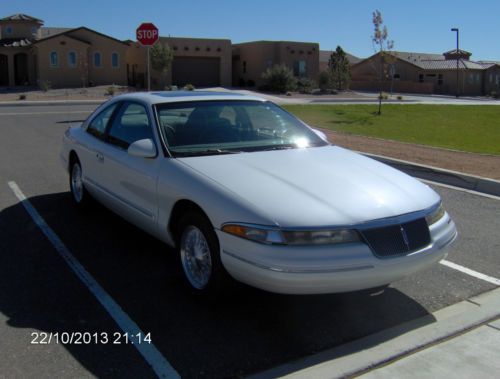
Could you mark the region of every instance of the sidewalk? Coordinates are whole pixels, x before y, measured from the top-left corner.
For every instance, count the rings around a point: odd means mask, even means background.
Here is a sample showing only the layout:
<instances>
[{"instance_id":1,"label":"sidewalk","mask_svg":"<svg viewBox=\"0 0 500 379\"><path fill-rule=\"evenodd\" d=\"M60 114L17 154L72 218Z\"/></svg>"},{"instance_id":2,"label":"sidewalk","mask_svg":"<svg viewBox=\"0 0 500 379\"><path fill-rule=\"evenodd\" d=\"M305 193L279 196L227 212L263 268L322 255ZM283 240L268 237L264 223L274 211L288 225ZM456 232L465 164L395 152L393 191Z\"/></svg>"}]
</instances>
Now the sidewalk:
<instances>
[{"instance_id":1,"label":"sidewalk","mask_svg":"<svg viewBox=\"0 0 500 379\"><path fill-rule=\"evenodd\" d=\"M500 317L494 321L490 322L449 340L429 347L377 369L376 369L358 377L363 379L394 378L404 379L441 378L484 378L500 378Z\"/></svg>"},{"instance_id":2,"label":"sidewalk","mask_svg":"<svg viewBox=\"0 0 500 379\"><path fill-rule=\"evenodd\" d=\"M326 351L291 362L251 376L250 379L264 379L281 377L303 379L323 379L360 377L364 379L385 378L411 379L416 378L467 378L496 379L500 377L500 287L472 298L442 309L422 317L345 344Z\"/></svg>"}]
</instances>

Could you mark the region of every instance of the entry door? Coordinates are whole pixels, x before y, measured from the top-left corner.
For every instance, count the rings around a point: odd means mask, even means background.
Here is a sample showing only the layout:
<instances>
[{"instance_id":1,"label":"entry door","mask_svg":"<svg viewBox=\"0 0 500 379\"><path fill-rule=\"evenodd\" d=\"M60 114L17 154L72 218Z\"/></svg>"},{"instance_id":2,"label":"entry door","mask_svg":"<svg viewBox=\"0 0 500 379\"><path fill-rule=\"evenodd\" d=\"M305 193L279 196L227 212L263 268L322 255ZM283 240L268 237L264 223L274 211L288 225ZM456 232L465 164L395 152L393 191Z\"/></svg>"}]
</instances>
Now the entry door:
<instances>
[{"instance_id":1,"label":"entry door","mask_svg":"<svg viewBox=\"0 0 500 379\"><path fill-rule=\"evenodd\" d=\"M159 155L155 158L142 158L129 155L127 151L129 145L135 141L148 138L154 140L152 125L145 106L134 102L125 102L114 118L106 136L106 148L103 152L103 168L102 185L113 198L114 207L117 212L130 221L149 232L156 231L157 209L157 198L156 187L159 168Z\"/></svg>"},{"instance_id":2,"label":"entry door","mask_svg":"<svg viewBox=\"0 0 500 379\"><path fill-rule=\"evenodd\" d=\"M8 86L9 84L9 76L8 59L7 55L1 54L0 55L0 86Z\"/></svg>"}]
</instances>

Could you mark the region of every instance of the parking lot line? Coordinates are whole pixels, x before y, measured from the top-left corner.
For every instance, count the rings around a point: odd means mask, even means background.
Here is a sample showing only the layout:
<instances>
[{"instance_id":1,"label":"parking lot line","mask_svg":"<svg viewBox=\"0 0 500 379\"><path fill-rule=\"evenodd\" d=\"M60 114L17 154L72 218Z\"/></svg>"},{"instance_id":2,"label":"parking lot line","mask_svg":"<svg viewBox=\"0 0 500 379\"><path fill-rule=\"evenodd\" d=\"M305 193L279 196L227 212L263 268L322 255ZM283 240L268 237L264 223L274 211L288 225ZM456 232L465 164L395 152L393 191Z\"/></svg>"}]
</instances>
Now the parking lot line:
<instances>
[{"instance_id":1,"label":"parking lot line","mask_svg":"<svg viewBox=\"0 0 500 379\"><path fill-rule=\"evenodd\" d=\"M486 281L495 285L500 286L500 279L495 278L481 273L470 269L466 267L462 266L446 260L442 260L439 262L443 265L461 272L479 279Z\"/></svg>"},{"instance_id":2,"label":"parking lot line","mask_svg":"<svg viewBox=\"0 0 500 379\"><path fill-rule=\"evenodd\" d=\"M48 112L25 112L21 113L17 112L13 113L13 112L8 113L4 113L0 112L0 116L19 116L32 115L59 114L89 114L93 111L50 111Z\"/></svg>"},{"instance_id":3,"label":"parking lot line","mask_svg":"<svg viewBox=\"0 0 500 379\"><path fill-rule=\"evenodd\" d=\"M161 353L157 349L153 343L145 343L143 339L145 335L139 327L121 308L80 263L68 249L57 235L48 225L42 217L25 196L17 184L9 180L8 185L35 223L41 230L60 255L81 281L96 298L121 329L124 333L128 333L129 337L135 347L160 378L181 378L175 370Z\"/></svg>"}]
</instances>

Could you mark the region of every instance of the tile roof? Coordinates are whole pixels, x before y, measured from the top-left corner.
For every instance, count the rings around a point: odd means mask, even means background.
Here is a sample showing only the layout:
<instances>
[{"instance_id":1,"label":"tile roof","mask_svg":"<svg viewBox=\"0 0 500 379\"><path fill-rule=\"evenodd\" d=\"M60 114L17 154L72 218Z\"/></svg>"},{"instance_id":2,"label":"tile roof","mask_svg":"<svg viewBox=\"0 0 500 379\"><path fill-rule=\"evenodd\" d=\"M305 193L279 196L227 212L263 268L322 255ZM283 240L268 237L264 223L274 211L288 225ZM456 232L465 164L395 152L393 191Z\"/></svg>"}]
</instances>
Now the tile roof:
<instances>
[{"instance_id":1,"label":"tile roof","mask_svg":"<svg viewBox=\"0 0 500 379\"><path fill-rule=\"evenodd\" d=\"M27 21L43 23L43 21L34 17L24 14L13 14L15 15L8 16L0 19L0 21Z\"/></svg>"},{"instance_id":2,"label":"tile roof","mask_svg":"<svg viewBox=\"0 0 500 379\"><path fill-rule=\"evenodd\" d=\"M0 47L21 47L30 46L32 43L32 41L26 38L22 39L16 38L18 39L1 39L0 42Z\"/></svg>"},{"instance_id":3,"label":"tile roof","mask_svg":"<svg viewBox=\"0 0 500 379\"><path fill-rule=\"evenodd\" d=\"M425 70L437 70L456 69L456 59L446 59L444 54L440 54L409 52L403 52L391 51L391 54L400 59ZM459 59L459 69L473 69L482 70L486 67L479 62L477 62L464 59ZM451 51L446 53L447 54L455 52L456 50ZM470 54L470 53L460 50L460 52Z\"/></svg>"},{"instance_id":4,"label":"tile roof","mask_svg":"<svg viewBox=\"0 0 500 379\"><path fill-rule=\"evenodd\" d=\"M68 31L72 29L71 28L57 27L43 27L39 30L41 30L41 38L46 38L54 35L63 33Z\"/></svg>"},{"instance_id":5,"label":"tile roof","mask_svg":"<svg viewBox=\"0 0 500 379\"><path fill-rule=\"evenodd\" d=\"M322 62L329 62L330 56L333 51L327 50L320 50L319 55L319 61ZM349 53L345 52L348 59L351 65L359 62L363 59L358 57L357 57Z\"/></svg>"}]
</instances>

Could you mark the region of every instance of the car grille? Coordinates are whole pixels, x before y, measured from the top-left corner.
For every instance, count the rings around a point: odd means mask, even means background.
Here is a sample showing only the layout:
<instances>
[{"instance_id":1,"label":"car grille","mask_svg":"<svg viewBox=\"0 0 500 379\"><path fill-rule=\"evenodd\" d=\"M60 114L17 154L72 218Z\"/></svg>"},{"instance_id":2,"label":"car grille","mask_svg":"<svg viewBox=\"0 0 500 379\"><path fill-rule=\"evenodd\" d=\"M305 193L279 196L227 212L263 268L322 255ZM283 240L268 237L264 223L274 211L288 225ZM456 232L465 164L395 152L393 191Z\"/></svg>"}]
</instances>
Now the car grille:
<instances>
[{"instance_id":1,"label":"car grille","mask_svg":"<svg viewBox=\"0 0 500 379\"><path fill-rule=\"evenodd\" d=\"M404 255L420 249L430 244L430 232L425 218L421 218L416 220L400 224L393 225L363 230L361 233L367 243L371 248L374 254L378 257L384 258Z\"/></svg>"}]
</instances>

